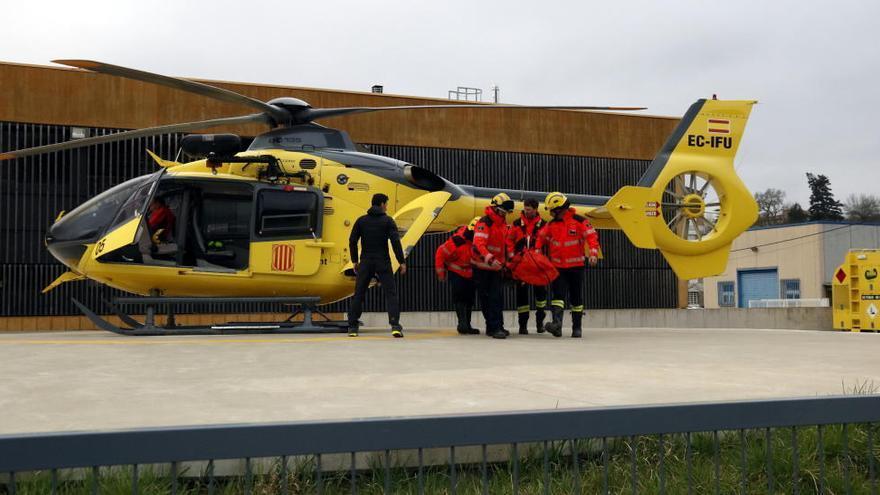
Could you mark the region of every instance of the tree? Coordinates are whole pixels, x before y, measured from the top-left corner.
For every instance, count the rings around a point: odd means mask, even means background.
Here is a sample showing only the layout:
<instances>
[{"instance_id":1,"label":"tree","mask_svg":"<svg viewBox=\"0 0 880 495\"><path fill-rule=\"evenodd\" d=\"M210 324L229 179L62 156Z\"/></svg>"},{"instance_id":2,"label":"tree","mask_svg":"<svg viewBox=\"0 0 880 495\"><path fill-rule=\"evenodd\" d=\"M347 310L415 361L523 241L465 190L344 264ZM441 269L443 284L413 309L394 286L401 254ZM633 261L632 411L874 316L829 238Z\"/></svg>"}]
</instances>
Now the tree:
<instances>
[{"instance_id":1,"label":"tree","mask_svg":"<svg viewBox=\"0 0 880 495\"><path fill-rule=\"evenodd\" d=\"M846 200L844 204L844 209L848 220L859 222L869 222L880 221L880 197L867 194L851 194Z\"/></svg>"},{"instance_id":2,"label":"tree","mask_svg":"<svg viewBox=\"0 0 880 495\"><path fill-rule=\"evenodd\" d=\"M779 189L769 188L765 191L755 193L755 199L758 204L759 210L759 218L757 222L758 225L765 225L778 224L783 222L785 192Z\"/></svg>"},{"instance_id":3,"label":"tree","mask_svg":"<svg viewBox=\"0 0 880 495\"><path fill-rule=\"evenodd\" d=\"M809 212L811 221L824 220L843 220L842 204L835 199L830 187L830 180L823 174L815 175L807 173L808 184L811 190Z\"/></svg>"},{"instance_id":4,"label":"tree","mask_svg":"<svg viewBox=\"0 0 880 495\"><path fill-rule=\"evenodd\" d=\"M785 211L785 223L793 224L794 223L801 223L805 222L809 220L809 216L807 212L801 207L799 203L795 202L787 207Z\"/></svg>"}]
</instances>

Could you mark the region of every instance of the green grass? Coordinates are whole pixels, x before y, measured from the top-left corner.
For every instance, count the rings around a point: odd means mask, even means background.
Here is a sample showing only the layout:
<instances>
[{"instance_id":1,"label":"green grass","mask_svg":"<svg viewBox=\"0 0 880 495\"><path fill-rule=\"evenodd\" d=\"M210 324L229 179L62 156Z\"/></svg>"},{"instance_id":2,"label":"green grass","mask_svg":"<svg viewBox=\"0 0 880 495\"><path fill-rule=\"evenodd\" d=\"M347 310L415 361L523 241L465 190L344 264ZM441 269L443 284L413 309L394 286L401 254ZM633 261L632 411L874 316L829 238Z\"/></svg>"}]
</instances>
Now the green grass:
<instances>
[{"instance_id":1,"label":"green grass","mask_svg":"<svg viewBox=\"0 0 880 495\"><path fill-rule=\"evenodd\" d=\"M718 433L719 493L741 493L743 480L743 447L745 452L746 493L795 493L795 485L801 494L818 493L821 461L818 446L818 427L797 428L797 470L794 465L792 428L772 428L770 438L770 481L768 474L766 430L722 432ZM640 494L659 493L660 477L664 477L666 492L672 494L687 493L688 479L692 480L694 494L714 493L716 482L715 470L716 444L713 432L691 434L690 475L685 435L664 435L661 472L661 437L655 435L607 440L609 493L632 493L632 446L636 448L636 491ZM869 478L870 461L873 457L875 477L880 474L880 427L866 425L832 426L823 427L825 494L847 493L847 484L853 493L872 493ZM577 452L577 477L571 442L548 442L550 492L556 494L573 493L577 482L584 493L601 493L605 482L601 440L583 440L573 443ZM291 494L316 493L314 459L298 459L290 461L286 480L282 478L280 460L276 460L267 472L255 473L251 481L251 494L279 494L285 481ZM541 445L519 446L519 494L543 494L544 453ZM131 467L102 468L99 479L99 494L131 493ZM356 479L359 494L383 494L385 471L379 454L368 468L358 470ZM458 494L479 494L482 488L481 463L456 466L456 486ZM512 493L514 471L511 461L487 465L490 493ZM158 472L142 467L139 471L139 494L162 494L171 492L171 481L166 470ZM417 494L417 468L395 466L390 469L391 493ZM451 493L449 466L424 467L425 493ZM16 494L49 494L51 484L49 472L19 475ZM323 494L350 494L350 473L346 471L323 472L322 478ZM203 494L208 492L205 473L179 472L178 494ZM93 480L90 470L84 470L80 479L62 479L59 483L59 494L90 494ZM243 477L215 479L215 494L244 494L248 480ZM872 453L868 449L869 431L873 434ZM409 464L415 456L398 461Z\"/></svg>"}]
</instances>

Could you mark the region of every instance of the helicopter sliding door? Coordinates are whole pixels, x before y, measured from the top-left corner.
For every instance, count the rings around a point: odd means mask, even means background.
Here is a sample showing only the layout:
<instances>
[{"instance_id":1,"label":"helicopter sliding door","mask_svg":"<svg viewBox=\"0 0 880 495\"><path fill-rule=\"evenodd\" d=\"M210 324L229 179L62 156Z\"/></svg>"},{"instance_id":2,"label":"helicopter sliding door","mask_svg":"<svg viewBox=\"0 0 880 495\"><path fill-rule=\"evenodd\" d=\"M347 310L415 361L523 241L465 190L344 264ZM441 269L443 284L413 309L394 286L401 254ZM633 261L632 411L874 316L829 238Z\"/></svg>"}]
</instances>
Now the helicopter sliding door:
<instances>
[{"instance_id":1,"label":"helicopter sliding door","mask_svg":"<svg viewBox=\"0 0 880 495\"><path fill-rule=\"evenodd\" d=\"M253 239L251 246L251 270L255 273L308 276L317 272L321 265L323 248L333 246L320 241L322 230L323 193L314 187L265 185L257 187Z\"/></svg>"}]
</instances>

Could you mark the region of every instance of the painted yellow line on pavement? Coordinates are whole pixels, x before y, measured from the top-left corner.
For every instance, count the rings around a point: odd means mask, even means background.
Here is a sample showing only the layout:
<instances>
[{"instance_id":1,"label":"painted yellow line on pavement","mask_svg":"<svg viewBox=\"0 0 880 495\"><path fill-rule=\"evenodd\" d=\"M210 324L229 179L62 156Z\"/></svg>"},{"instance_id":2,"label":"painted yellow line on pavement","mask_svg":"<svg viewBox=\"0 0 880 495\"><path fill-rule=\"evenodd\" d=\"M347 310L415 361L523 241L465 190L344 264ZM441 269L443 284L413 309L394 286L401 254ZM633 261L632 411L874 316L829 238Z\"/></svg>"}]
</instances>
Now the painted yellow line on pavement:
<instances>
[{"instance_id":1,"label":"painted yellow line on pavement","mask_svg":"<svg viewBox=\"0 0 880 495\"><path fill-rule=\"evenodd\" d=\"M65 345L69 344L78 345L182 345L248 344L259 343L316 343L338 341L348 341L352 342L363 341L397 340L389 334L375 335L362 333L359 337L354 338L343 335L328 337L318 337L302 336L298 338L285 337L281 338L232 338L220 336L205 336L201 337L183 336L170 339L166 337L132 336L107 339L0 339L0 345ZM402 341L428 339L457 336L457 332L445 330L437 330L424 333L408 333Z\"/></svg>"}]
</instances>

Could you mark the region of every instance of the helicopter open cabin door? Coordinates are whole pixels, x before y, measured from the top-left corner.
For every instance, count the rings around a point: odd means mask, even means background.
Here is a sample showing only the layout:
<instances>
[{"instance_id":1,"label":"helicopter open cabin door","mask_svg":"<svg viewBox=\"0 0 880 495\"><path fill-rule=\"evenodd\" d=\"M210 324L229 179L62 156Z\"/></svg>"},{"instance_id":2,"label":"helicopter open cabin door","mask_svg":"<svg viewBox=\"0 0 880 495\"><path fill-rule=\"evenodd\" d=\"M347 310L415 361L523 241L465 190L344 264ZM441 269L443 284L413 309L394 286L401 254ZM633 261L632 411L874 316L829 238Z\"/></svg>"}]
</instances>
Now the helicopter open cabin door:
<instances>
[{"instance_id":1,"label":"helicopter open cabin door","mask_svg":"<svg viewBox=\"0 0 880 495\"><path fill-rule=\"evenodd\" d=\"M322 228L323 194L318 188L303 186L282 186L266 185L257 187L255 208L253 241L251 245L251 268L254 273L261 273L281 275L307 276L315 274L321 266L323 250L335 244L321 241Z\"/></svg>"},{"instance_id":2,"label":"helicopter open cabin door","mask_svg":"<svg viewBox=\"0 0 880 495\"><path fill-rule=\"evenodd\" d=\"M127 182L110 191L120 190L117 199L121 204L105 233L96 243L92 255L93 260L103 261L119 250L135 244L142 235L143 219L146 214L146 209L156 191L160 179L164 171L164 169L144 179L140 178ZM130 184L137 188L133 190L124 187Z\"/></svg>"}]
</instances>

